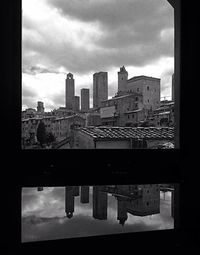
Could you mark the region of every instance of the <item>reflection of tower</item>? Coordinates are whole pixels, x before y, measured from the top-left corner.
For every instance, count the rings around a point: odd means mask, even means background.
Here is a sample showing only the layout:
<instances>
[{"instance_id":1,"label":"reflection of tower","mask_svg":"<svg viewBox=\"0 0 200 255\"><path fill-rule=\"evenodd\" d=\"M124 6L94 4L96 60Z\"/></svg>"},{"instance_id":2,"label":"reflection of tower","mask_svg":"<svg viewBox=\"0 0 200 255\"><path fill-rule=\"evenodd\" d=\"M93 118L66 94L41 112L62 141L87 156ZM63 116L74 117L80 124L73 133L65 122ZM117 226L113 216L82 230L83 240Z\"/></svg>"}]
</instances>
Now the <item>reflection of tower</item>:
<instances>
[{"instance_id":1,"label":"reflection of tower","mask_svg":"<svg viewBox=\"0 0 200 255\"><path fill-rule=\"evenodd\" d=\"M89 203L89 186L81 186L81 195L80 200L81 198L81 203Z\"/></svg>"},{"instance_id":2,"label":"reflection of tower","mask_svg":"<svg viewBox=\"0 0 200 255\"><path fill-rule=\"evenodd\" d=\"M117 220L119 220L119 224L121 224L122 226L126 223L125 222L128 218L126 206L126 200L122 198L118 197L117 198Z\"/></svg>"},{"instance_id":3,"label":"reflection of tower","mask_svg":"<svg viewBox=\"0 0 200 255\"><path fill-rule=\"evenodd\" d=\"M74 208L74 191L73 186L69 186L65 187L65 209L66 215L69 219L70 218L73 216Z\"/></svg>"},{"instance_id":4,"label":"reflection of tower","mask_svg":"<svg viewBox=\"0 0 200 255\"><path fill-rule=\"evenodd\" d=\"M43 191L43 187L39 187L38 186L37 191Z\"/></svg>"},{"instance_id":5,"label":"reflection of tower","mask_svg":"<svg viewBox=\"0 0 200 255\"><path fill-rule=\"evenodd\" d=\"M102 192L101 189L104 187L102 186L94 186L93 189L93 216L95 219L106 220L107 218L107 203L108 199L107 198L107 194L106 192Z\"/></svg>"},{"instance_id":6,"label":"reflection of tower","mask_svg":"<svg viewBox=\"0 0 200 255\"><path fill-rule=\"evenodd\" d=\"M74 196L79 196L79 186L74 186L73 188L74 192Z\"/></svg>"}]
</instances>

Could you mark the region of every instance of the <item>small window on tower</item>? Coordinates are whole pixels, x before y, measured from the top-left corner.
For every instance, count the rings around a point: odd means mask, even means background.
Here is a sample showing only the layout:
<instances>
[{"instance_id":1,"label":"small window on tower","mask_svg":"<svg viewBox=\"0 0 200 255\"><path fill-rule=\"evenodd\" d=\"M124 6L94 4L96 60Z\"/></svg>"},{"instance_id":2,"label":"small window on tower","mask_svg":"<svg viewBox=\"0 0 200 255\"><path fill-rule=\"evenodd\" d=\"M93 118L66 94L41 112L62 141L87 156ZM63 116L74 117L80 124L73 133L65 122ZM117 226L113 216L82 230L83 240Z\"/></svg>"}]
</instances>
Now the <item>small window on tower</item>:
<instances>
[{"instance_id":1,"label":"small window on tower","mask_svg":"<svg viewBox=\"0 0 200 255\"><path fill-rule=\"evenodd\" d=\"M147 86L147 90L149 90L149 86Z\"/></svg>"}]
</instances>

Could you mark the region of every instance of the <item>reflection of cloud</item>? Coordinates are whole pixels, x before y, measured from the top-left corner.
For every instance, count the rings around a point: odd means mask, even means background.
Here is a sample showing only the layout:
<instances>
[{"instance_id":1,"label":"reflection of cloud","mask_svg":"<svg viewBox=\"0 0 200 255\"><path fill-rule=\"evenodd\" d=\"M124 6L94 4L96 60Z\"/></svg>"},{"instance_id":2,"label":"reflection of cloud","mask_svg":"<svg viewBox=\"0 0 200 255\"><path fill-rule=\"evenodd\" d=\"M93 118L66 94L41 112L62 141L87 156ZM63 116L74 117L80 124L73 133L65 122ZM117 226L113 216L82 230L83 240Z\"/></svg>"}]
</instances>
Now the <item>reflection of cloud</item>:
<instances>
[{"instance_id":1,"label":"reflection of cloud","mask_svg":"<svg viewBox=\"0 0 200 255\"><path fill-rule=\"evenodd\" d=\"M142 217L132 215L128 213L128 219L123 227L117 222L117 202L115 196L108 196L108 219L104 221L97 220L92 217L92 190L90 187L90 199L88 204L80 204L80 196L75 197L75 209L74 216L70 219L64 217L65 215L64 200L65 192L64 187L56 187L54 188L44 188L42 192L37 192L37 188L24 188L22 191L22 214L23 218L22 223L22 231L23 241L55 239L84 236L111 234L118 233L143 231L164 229L173 228L173 220L170 215L171 214L170 199L170 194L168 191L165 196L166 201L161 200L160 209L161 207L160 214Z\"/></svg>"}]
</instances>

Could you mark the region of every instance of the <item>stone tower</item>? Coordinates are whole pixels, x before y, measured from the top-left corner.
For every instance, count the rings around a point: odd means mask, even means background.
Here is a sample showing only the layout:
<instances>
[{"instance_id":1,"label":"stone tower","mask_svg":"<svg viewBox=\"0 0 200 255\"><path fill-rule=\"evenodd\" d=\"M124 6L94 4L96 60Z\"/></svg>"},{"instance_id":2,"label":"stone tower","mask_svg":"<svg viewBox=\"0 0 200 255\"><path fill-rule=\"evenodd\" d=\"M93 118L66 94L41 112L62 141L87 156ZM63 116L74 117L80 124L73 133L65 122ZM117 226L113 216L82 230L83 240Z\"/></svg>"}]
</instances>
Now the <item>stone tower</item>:
<instances>
[{"instance_id":1,"label":"stone tower","mask_svg":"<svg viewBox=\"0 0 200 255\"><path fill-rule=\"evenodd\" d=\"M74 90L75 90L74 86L74 82L73 75L72 73L68 73L67 75L65 93L66 93L65 96L65 101L66 107L67 109L71 109L71 110L73 109L74 99L74 94L75 94Z\"/></svg>"},{"instance_id":2,"label":"stone tower","mask_svg":"<svg viewBox=\"0 0 200 255\"><path fill-rule=\"evenodd\" d=\"M128 73L123 65L121 68L120 66L120 71L118 73L118 92L122 91L126 91L128 77Z\"/></svg>"}]
</instances>

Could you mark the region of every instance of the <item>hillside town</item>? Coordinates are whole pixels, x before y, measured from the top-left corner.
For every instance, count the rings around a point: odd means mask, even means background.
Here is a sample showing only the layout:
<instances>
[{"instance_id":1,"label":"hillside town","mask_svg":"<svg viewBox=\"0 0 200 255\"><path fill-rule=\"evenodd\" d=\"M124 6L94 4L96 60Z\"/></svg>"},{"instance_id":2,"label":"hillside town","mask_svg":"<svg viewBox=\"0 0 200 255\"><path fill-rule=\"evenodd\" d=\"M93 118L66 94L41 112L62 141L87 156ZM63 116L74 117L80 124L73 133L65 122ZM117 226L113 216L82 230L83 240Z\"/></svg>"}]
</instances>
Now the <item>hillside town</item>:
<instances>
[{"instance_id":1,"label":"hillside town","mask_svg":"<svg viewBox=\"0 0 200 255\"><path fill-rule=\"evenodd\" d=\"M161 79L142 75L129 78L126 68L123 65L118 72L118 88L117 93L108 99L108 73L103 71L93 74L93 108L90 107L90 90L87 88L82 88L80 92L81 97L75 95L75 78L72 73L68 73L65 82L65 106L62 106L49 112L45 111L45 107L44 102L38 101L36 108L28 108L22 111L22 130L21 143L23 149L123 149L163 149L174 148L174 75L172 75L172 90L171 100L161 100Z\"/></svg>"}]
</instances>

